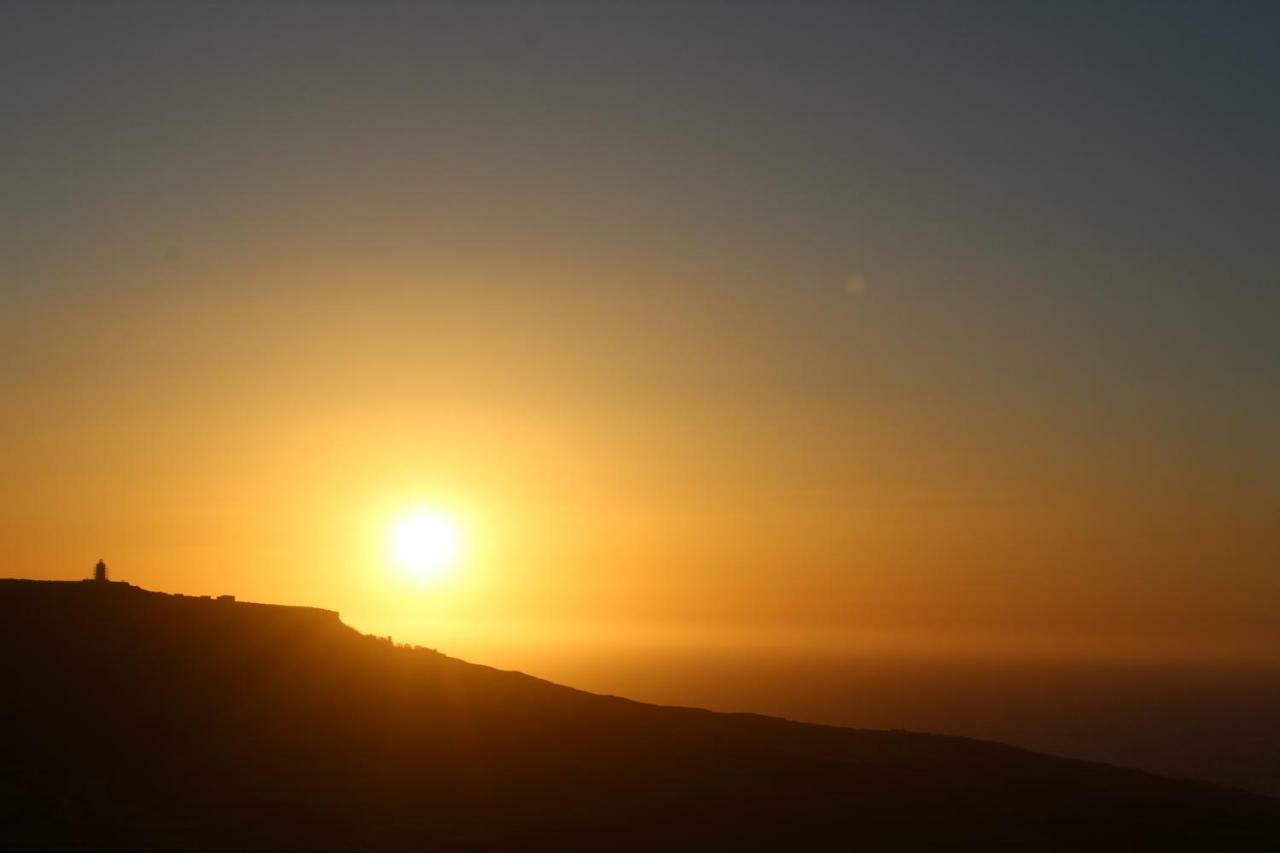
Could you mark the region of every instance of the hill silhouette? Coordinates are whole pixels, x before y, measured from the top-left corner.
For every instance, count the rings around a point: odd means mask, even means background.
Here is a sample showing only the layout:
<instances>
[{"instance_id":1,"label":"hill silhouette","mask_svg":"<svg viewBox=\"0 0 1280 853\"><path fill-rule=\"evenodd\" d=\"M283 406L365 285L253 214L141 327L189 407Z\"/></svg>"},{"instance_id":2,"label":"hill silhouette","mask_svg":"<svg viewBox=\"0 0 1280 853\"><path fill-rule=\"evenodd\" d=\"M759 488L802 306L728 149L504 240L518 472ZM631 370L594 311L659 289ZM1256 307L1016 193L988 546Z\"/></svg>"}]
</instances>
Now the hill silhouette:
<instances>
[{"instance_id":1,"label":"hill silhouette","mask_svg":"<svg viewBox=\"0 0 1280 853\"><path fill-rule=\"evenodd\" d=\"M1280 842L1280 801L1243 792L962 738L817 726L758 716L656 706L587 693L358 634L330 611L172 596L121 584L0 580L0 660L7 687L0 708L0 846L412 850L737 849L1275 849Z\"/></svg>"}]
</instances>

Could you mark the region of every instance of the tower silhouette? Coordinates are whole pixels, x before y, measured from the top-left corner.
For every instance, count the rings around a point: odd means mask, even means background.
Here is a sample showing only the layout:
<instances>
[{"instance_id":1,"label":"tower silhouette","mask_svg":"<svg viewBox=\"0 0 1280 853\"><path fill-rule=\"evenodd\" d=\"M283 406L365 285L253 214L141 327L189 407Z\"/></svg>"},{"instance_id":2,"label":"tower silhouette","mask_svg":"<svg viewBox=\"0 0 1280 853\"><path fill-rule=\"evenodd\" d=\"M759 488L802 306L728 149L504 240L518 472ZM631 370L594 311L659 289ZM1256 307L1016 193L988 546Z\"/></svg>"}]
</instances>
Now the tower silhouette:
<instances>
[{"instance_id":1,"label":"tower silhouette","mask_svg":"<svg viewBox=\"0 0 1280 853\"><path fill-rule=\"evenodd\" d=\"M108 581L107 568L105 562L101 559L99 559L94 568L94 582L105 583Z\"/></svg>"}]
</instances>

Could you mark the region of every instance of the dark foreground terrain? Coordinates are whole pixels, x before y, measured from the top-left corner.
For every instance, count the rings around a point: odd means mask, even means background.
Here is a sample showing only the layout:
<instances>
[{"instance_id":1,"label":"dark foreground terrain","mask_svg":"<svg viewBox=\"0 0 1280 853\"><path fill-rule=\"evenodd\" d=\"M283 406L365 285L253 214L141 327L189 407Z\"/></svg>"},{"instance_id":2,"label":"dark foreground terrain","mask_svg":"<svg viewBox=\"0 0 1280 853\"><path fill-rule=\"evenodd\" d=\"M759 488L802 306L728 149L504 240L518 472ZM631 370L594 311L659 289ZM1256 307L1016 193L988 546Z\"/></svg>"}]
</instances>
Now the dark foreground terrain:
<instances>
[{"instance_id":1,"label":"dark foreground terrain","mask_svg":"<svg viewBox=\"0 0 1280 853\"><path fill-rule=\"evenodd\" d=\"M359 635L327 611L194 599L148 592L127 585L0 580L0 665L5 687L0 719L0 845L55 847L411 849L769 849L1280 850L1280 800L961 738L805 725L772 718L647 705L575 690Z\"/></svg>"}]
</instances>

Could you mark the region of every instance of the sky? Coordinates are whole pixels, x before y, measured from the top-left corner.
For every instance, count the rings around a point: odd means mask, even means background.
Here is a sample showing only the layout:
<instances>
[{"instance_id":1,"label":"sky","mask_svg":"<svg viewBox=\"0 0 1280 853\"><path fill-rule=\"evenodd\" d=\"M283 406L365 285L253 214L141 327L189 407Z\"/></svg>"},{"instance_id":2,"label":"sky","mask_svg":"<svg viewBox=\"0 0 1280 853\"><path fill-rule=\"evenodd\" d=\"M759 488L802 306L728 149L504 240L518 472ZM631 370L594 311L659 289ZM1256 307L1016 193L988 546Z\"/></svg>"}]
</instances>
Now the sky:
<instances>
[{"instance_id":1,"label":"sky","mask_svg":"<svg viewBox=\"0 0 1280 853\"><path fill-rule=\"evenodd\" d=\"M1280 585L1280 265L1276 8L1270 4L616 4L239 4L5 3L0 6L0 528L13 576L84 578L101 555L116 577L151 589L330 607L359 629L486 660L487 650L622 643L984 650L1020 654L1275 656ZM456 523L461 551L449 573L425 582L408 576L389 554L395 521L424 507Z\"/></svg>"}]
</instances>

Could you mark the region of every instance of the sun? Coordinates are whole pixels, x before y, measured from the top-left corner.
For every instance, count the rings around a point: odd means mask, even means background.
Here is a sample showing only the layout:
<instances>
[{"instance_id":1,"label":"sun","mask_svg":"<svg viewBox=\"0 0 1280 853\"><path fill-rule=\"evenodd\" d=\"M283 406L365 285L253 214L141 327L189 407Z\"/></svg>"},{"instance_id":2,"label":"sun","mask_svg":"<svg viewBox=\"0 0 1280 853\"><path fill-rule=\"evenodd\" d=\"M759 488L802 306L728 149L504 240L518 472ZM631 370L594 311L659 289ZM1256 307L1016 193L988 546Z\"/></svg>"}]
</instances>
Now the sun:
<instances>
[{"instance_id":1,"label":"sun","mask_svg":"<svg viewBox=\"0 0 1280 853\"><path fill-rule=\"evenodd\" d=\"M460 550L460 539L456 522L449 517L433 511L421 510L405 516L395 522L391 530L391 556L395 565L413 577L422 580L434 579L445 575L453 566Z\"/></svg>"}]
</instances>

